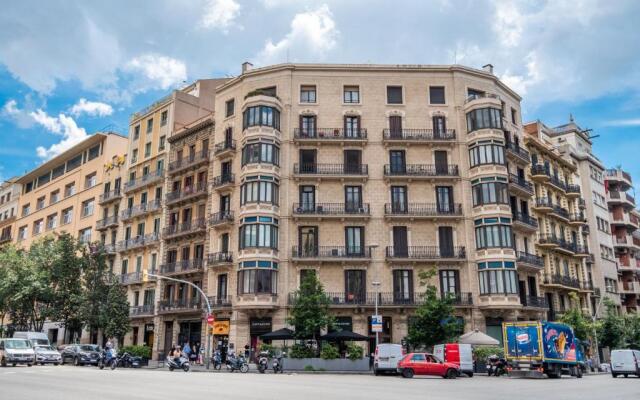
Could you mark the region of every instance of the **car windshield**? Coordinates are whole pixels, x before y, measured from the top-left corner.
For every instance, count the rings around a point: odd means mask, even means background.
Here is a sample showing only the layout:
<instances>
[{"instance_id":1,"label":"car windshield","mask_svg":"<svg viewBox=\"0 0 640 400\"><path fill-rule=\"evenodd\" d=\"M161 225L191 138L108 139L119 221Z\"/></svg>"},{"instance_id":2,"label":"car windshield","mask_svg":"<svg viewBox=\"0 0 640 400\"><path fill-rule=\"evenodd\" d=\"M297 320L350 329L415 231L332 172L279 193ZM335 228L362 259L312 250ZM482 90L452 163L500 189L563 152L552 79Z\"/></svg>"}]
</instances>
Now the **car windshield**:
<instances>
[{"instance_id":1,"label":"car windshield","mask_svg":"<svg viewBox=\"0 0 640 400\"><path fill-rule=\"evenodd\" d=\"M81 346L80 347L80 351L89 351L87 352L94 351L99 351L99 349L97 345L83 345Z\"/></svg>"},{"instance_id":2,"label":"car windshield","mask_svg":"<svg viewBox=\"0 0 640 400\"><path fill-rule=\"evenodd\" d=\"M36 345L36 350L44 351L51 350L55 350L52 346L46 345L38 345L37 347Z\"/></svg>"},{"instance_id":3,"label":"car windshield","mask_svg":"<svg viewBox=\"0 0 640 400\"><path fill-rule=\"evenodd\" d=\"M27 349L31 348L31 343L27 340L9 340L5 342L5 347L8 349Z\"/></svg>"}]
</instances>

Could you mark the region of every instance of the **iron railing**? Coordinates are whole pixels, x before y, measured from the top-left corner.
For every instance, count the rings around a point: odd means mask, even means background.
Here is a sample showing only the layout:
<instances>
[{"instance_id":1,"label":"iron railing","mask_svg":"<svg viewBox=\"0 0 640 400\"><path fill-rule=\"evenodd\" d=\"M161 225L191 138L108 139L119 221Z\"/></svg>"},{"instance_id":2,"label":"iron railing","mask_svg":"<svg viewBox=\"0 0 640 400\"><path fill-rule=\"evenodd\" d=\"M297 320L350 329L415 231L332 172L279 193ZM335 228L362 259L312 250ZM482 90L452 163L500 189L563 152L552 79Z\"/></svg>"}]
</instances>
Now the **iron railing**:
<instances>
[{"instance_id":1,"label":"iron railing","mask_svg":"<svg viewBox=\"0 0 640 400\"><path fill-rule=\"evenodd\" d=\"M163 264L160 267L160 274L170 274L191 272L195 271L202 270L204 263L204 259L191 259L189 260L182 260L174 262Z\"/></svg>"},{"instance_id":2,"label":"iron railing","mask_svg":"<svg viewBox=\"0 0 640 400\"><path fill-rule=\"evenodd\" d=\"M216 252L214 253L209 253L207 259L207 265L212 266L223 264L228 264L233 262L233 252Z\"/></svg>"},{"instance_id":3,"label":"iron railing","mask_svg":"<svg viewBox=\"0 0 640 400\"><path fill-rule=\"evenodd\" d=\"M160 234L154 232L146 235L140 235L133 238L128 239L120 241L117 246L118 251L123 251L141 247L154 244L160 241Z\"/></svg>"},{"instance_id":4,"label":"iron railing","mask_svg":"<svg viewBox=\"0 0 640 400\"><path fill-rule=\"evenodd\" d=\"M221 211L210 215L209 222L211 226L220 225L226 223L233 223L234 219L234 215L233 211L228 210L224 211Z\"/></svg>"},{"instance_id":5,"label":"iron railing","mask_svg":"<svg viewBox=\"0 0 640 400\"><path fill-rule=\"evenodd\" d=\"M116 188L116 189L106 192L102 193L99 198L99 204L101 204L109 201L118 199L122 197L122 194L120 188Z\"/></svg>"},{"instance_id":6,"label":"iron railing","mask_svg":"<svg viewBox=\"0 0 640 400\"><path fill-rule=\"evenodd\" d=\"M164 174L164 170L156 170L140 177L126 182L125 187L125 191L128 191L143 187L145 186L162 180Z\"/></svg>"},{"instance_id":7,"label":"iron railing","mask_svg":"<svg viewBox=\"0 0 640 400\"><path fill-rule=\"evenodd\" d=\"M531 175L544 175L548 177L550 177L550 172L548 167L543 164L535 164L531 166Z\"/></svg>"},{"instance_id":8,"label":"iron railing","mask_svg":"<svg viewBox=\"0 0 640 400\"><path fill-rule=\"evenodd\" d=\"M312 128L308 129L294 128L294 139L340 140L362 140L367 138L367 130L364 128L347 129L341 128Z\"/></svg>"},{"instance_id":9,"label":"iron railing","mask_svg":"<svg viewBox=\"0 0 640 400\"><path fill-rule=\"evenodd\" d=\"M425 299L424 294L412 292L348 292L325 292L331 306L350 306L354 305L375 306L377 296L377 303L379 307L394 306L417 306L425 303ZM461 293L442 294L441 297L449 296L454 306L469 306L473 305L473 298L471 293L467 292L459 292ZM288 297L288 305L295 305L299 296L295 293L290 293Z\"/></svg>"},{"instance_id":10,"label":"iron railing","mask_svg":"<svg viewBox=\"0 0 640 400\"><path fill-rule=\"evenodd\" d=\"M144 304L146 305L135 306L131 306L129 312L130 316L134 316L153 315L155 310L155 308L153 304Z\"/></svg>"},{"instance_id":11,"label":"iron railing","mask_svg":"<svg viewBox=\"0 0 640 400\"><path fill-rule=\"evenodd\" d=\"M581 287L581 283L578 279L571 277L559 274L546 274L544 277L544 283L549 284L560 285L573 288L580 289Z\"/></svg>"},{"instance_id":12,"label":"iron railing","mask_svg":"<svg viewBox=\"0 0 640 400\"><path fill-rule=\"evenodd\" d=\"M531 296L527 296L521 297L521 302L523 306L528 307L538 308L549 309L549 305L547 299L544 297L535 296Z\"/></svg>"},{"instance_id":13,"label":"iron railing","mask_svg":"<svg viewBox=\"0 0 640 400\"><path fill-rule=\"evenodd\" d=\"M462 216L462 204L458 203L453 203L445 206L435 203L387 203L385 205L385 215L395 215L418 216Z\"/></svg>"},{"instance_id":14,"label":"iron railing","mask_svg":"<svg viewBox=\"0 0 640 400\"><path fill-rule=\"evenodd\" d=\"M418 164L394 165L387 165L384 166L384 175L389 176L459 176L459 170L457 165Z\"/></svg>"},{"instance_id":15,"label":"iron railing","mask_svg":"<svg viewBox=\"0 0 640 400\"><path fill-rule=\"evenodd\" d=\"M232 300L231 296L209 296L208 298L210 306L213 308L224 308L231 307L232 305Z\"/></svg>"},{"instance_id":16,"label":"iron railing","mask_svg":"<svg viewBox=\"0 0 640 400\"><path fill-rule=\"evenodd\" d=\"M384 140L395 140L418 141L456 141L456 134L454 129L448 129L444 131L429 129L387 129L389 128L383 130L383 136Z\"/></svg>"},{"instance_id":17,"label":"iron railing","mask_svg":"<svg viewBox=\"0 0 640 400\"><path fill-rule=\"evenodd\" d=\"M197 311L202 309L202 302L200 296L189 299L182 299L166 300L162 300L158 302L158 312L182 311L195 310Z\"/></svg>"},{"instance_id":18,"label":"iron railing","mask_svg":"<svg viewBox=\"0 0 640 400\"><path fill-rule=\"evenodd\" d=\"M113 215L102 219L96 222L96 228L97 230L104 229L108 227L113 225L117 225L118 221L118 217L117 215Z\"/></svg>"},{"instance_id":19,"label":"iron railing","mask_svg":"<svg viewBox=\"0 0 640 400\"><path fill-rule=\"evenodd\" d=\"M181 234L185 234L197 232L206 229L206 219L202 218L198 218L193 220L171 225L164 228L163 232L163 236L169 237Z\"/></svg>"},{"instance_id":20,"label":"iron railing","mask_svg":"<svg viewBox=\"0 0 640 400\"><path fill-rule=\"evenodd\" d=\"M514 142L507 142L506 146L507 152L517 156L518 157L527 162L531 161L530 160L530 153L526 150Z\"/></svg>"},{"instance_id":21,"label":"iron railing","mask_svg":"<svg viewBox=\"0 0 640 400\"><path fill-rule=\"evenodd\" d=\"M222 153L226 151L235 151L236 149L236 141L234 140L225 140L225 141L215 144L214 149L214 154L217 155Z\"/></svg>"},{"instance_id":22,"label":"iron railing","mask_svg":"<svg viewBox=\"0 0 640 400\"><path fill-rule=\"evenodd\" d=\"M207 193L207 182L200 182L195 185L186 186L178 190L173 191L166 194L166 203L170 204L175 202Z\"/></svg>"},{"instance_id":23,"label":"iron railing","mask_svg":"<svg viewBox=\"0 0 640 400\"><path fill-rule=\"evenodd\" d=\"M578 194L578 196L581 192L581 189L579 185L575 184L567 184L566 187L566 193L569 194Z\"/></svg>"},{"instance_id":24,"label":"iron railing","mask_svg":"<svg viewBox=\"0 0 640 400\"><path fill-rule=\"evenodd\" d=\"M305 246L301 247L297 246L292 246L292 258L327 258L350 259L365 259L371 257L371 248L368 246Z\"/></svg>"},{"instance_id":25,"label":"iron railing","mask_svg":"<svg viewBox=\"0 0 640 400\"><path fill-rule=\"evenodd\" d=\"M294 166L294 173L297 174L322 175L359 175L363 176L368 175L368 164L310 164L295 164Z\"/></svg>"},{"instance_id":26,"label":"iron railing","mask_svg":"<svg viewBox=\"0 0 640 400\"><path fill-rule=\"evenodd\" d=\"M540 268L544 268L544 259L536 255L528 253L521 251L517 251L516 254L518 263L523 263Z\"/></svg>"},{"instance_id":27,"label":"iron railing","mask_svg":"<svg viewBox=\"0 0 640 400\"><path fill-rule=\"evenodd\" d=\"M162 209L162 203L160 199L156 199L147 203L142 203L127 209L120 211L120 219L124 220L129 219L152 212Z\"/></svg>"},{"instance_id":28,"label":"iron railing","mask_svg":"<svg viewBox=\"0 0 640 400\"><path fill-rule=\"evenodd\" d=\"M169 163L168 169L169 173L174 173L199 164L209 162L209 149L204 149L194 153L182 158L176 160Z\"/></svg>"},{"instance_id":29,"label":"iron railing","mask_svg":"<svg viewBox=\"0 0 640 400\"><path fill-rule=\"evenodd\" d=\"M509 183L520 188L528 193L533 194L533 190L534 190L533 186L530 182L523 178L517 175L509 173Z\"/></svg>"},{"instance_id":30,"label":"iron railing","mask_svg":"<svg viewBox=\"0 0 640 400\"><path fill-rule=\"evenodd\" d=\"M359 215L365 216L370 214L369 203L325 203L305 204L293 203L293 214L298 215L352 215L356 216Z\"/></svg>"},{"instance_id":31,"label":"iron railing","mask_svg":"<svg viewBox=\"0 0 640 400\"><path fill-rule=\"evenodd\" d=\"M386 257L392 259L396 258L401 259L466 259L466 254L465 247L463 246L442 247L436 246L408 246L404 247L400 246L386 246Z\"/></svg>"},{"instance_id":32,"label":"iron railing","mask_svg":"<svg viewBox=\"0 0 640 400\"><path fill-rule=\"evenodd\" d=\"M520 212L514 212L513 214L512 212L513 220L515 223L516 221L529 226L533 228L537 228L538 226L538 221L536 218L524 213Z\"/></svg>"},{"instance_id":33,"label":"iron railing","mask_svg":"<svg viewBox=\"0 0 640 400\"><path fill-rule=\"evenodd\" d=\"M215 188L222 186L226 184L234 184L235 182L235 174L231 173L227 173L229 174L224 174L213 178L212 186Z\"/></svg>"}]
</instances>

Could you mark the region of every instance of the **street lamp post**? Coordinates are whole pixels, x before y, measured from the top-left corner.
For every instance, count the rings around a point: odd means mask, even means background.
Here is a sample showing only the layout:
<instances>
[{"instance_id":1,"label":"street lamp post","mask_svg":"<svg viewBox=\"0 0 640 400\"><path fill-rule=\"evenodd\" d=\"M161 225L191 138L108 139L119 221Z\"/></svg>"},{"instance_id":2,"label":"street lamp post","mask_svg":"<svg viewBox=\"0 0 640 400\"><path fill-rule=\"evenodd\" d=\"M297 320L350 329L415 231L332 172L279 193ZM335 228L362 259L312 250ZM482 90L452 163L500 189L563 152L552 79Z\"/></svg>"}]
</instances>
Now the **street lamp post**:
<instances>
[{"instance_id":1,"label":"street lamp post","mask_svg":"<svg viewBox=\"0 0 640 400\"><path fill-rule=\"evenodd\" d=\"M378 302L379 292L380 282L376 281L375 281L371 284L376 288L375 295L375 311L374 311L376 318L378 315ZM377 329L375 332L375 341L376 349L379 343L379 333Z\"/></svg>"},{"instance_id":2,"label":"street lamp post","mask_svg":"<svg viewBox=\"0 0 640 400\"><path fill-rule=\"evenodd\" d=\"M207 316L211 315L211 308L210 303L207 297L200 287L191 282L184 280L148 273L144 274L148 277L154 277L162 281L162 279L186 284L196 289L204 300L207 307ZM207 326L207 340L205 343L205 348L206 368L209 369L210 367L211 335L209 332L209 328Z\"/></svg>"}]
</instances>

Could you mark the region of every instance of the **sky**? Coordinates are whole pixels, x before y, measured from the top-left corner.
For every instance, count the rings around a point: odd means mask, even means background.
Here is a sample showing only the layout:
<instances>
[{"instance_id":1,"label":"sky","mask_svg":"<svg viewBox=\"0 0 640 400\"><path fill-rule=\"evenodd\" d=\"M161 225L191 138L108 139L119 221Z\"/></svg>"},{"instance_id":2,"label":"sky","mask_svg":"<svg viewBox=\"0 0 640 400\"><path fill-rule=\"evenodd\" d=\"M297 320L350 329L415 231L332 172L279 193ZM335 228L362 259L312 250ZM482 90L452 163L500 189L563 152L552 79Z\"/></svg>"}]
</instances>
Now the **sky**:
<instances>
[{"instance_id":1,"label":"sky","mask_svg":"<svg viewBox=\"0 0 640 400\"><path fill-rule=\"evenodd\" d=\"M539 119L551 127L568 122L570 113L582 128L593 128L595 152L608 167L620 166L632 174L640 190L640 171L640 0L509 1L505 0L331 0L313 1L291 0L109 0L53 0L43 1L23 0L4 3L0 17L0 181L26 172L97 131L112 130L126 134L129 115L187 83L200 78L237 76L244 60L260 66L284 62L432 64L461 64L477 68L492 62L495 74L522 96L523 120L528 121Z\"/></svg>"}]
</instances>

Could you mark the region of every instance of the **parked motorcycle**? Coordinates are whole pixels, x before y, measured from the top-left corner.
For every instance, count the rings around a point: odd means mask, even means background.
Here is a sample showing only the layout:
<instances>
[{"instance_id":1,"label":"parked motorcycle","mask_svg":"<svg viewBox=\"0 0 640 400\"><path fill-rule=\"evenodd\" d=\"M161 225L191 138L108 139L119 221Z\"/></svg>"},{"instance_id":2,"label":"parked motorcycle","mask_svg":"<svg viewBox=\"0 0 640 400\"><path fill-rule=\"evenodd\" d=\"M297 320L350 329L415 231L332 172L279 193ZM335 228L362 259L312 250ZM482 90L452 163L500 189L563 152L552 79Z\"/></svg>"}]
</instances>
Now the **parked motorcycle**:
<instances>
[{"instance_id":1,"label":"parked motorcycle","mask_svg":"<svg viewBox=\"0 0 640 400\"><path fill-rule=\"evenodd\" d=\"M221 354L219 350L216 350L212 358L212 362L214 370L220 370L222 366L222 359Z\"/></svg>"},{"instance_id":2,"label":"parked motorcycle","mask_svg":"<svg viewBox=\"0 0 640 400\"><path fill-rule=\"evenodd\" d=\"M127 352L124 352L117 357L111 362L110 366L112 370L118 367L129 368L139 368L141 365L141 357L133 356Z\"/></svg>"},{"instance_id":3,"label":"parked motorcycle","mask_svg":"<svg viewBox=\"0 0 640 400\"><path fill-rule=\"evenodd\" d=\"M277 372L283 373L283 358L285 355L283 352L283 354L276 356L273 361L272 366L274 373L279 373Z\"/></svg>"},{"instance_id":4,"label":"parked motorcycle","mask_svg":"<svg viewBox=\"0 0 640 400\"><path fill-rule=\"evenodd\" d=\"M167 355L166 362L166 363L170 371L172 371L175 369L181 369L185 372L188 372L190 368L190 364L187 358L182 356L179 358L177 362L172 357L168 356Z\"/></svg>"},{"instance_id":5,"label":"parked motorcycle","mask_svg":"<svg viewBox=\"0 0 640 400\"><path fill-rule=\"evenodd\" d=\"M227 369L231 372L237 370L243 373L248 372L249 368L247 363L242 355L235 355L232 353L228 355L226 362Z\"/></svg>"},{"instance_id":6,"label":"parked motorcycle","mask_svg":"<svg viewBox=\"0 0 640 400\"><path fill-rule=\"evenodd\" d=\"M258 371L261 373L265 373L269 366L269 362L268 358L269 356L269 352L267 351L262 351L259 353L258 366Z\"/></svg>"},{"instance_id":7,"label":"parked motorcycle","mask_svg":"<svg viewBox=\"0 0 640 400\"><path fill-rule=\"evenodd\" d=\"M113 362L114 363L116 358L114 357L112 349L103 349L100 353L97 366L98 366L98 368L102 370L106 366L111 366Z\"/></svg>"},{"instance_id":8,"label":"parked motorcycle","mask_svg":"<svg viewBox=\"0 0 640 400\"><path fill-rule=\"evenodd\" d=\"M507 374L507 363L505 359L501 358L496 355L488 356L488 363L487 361L488 369L488 376L494 376L499 377L499 376Z\"/></svg>"}]
</instances>

